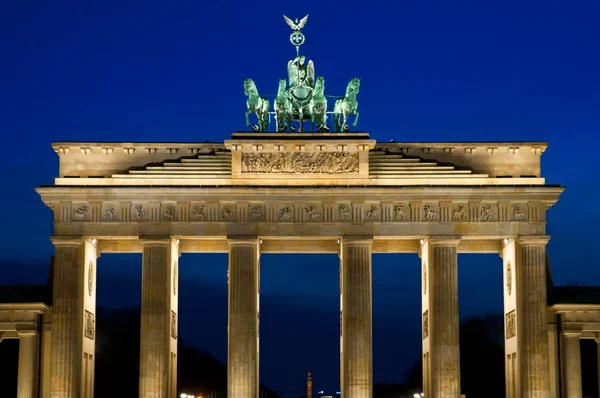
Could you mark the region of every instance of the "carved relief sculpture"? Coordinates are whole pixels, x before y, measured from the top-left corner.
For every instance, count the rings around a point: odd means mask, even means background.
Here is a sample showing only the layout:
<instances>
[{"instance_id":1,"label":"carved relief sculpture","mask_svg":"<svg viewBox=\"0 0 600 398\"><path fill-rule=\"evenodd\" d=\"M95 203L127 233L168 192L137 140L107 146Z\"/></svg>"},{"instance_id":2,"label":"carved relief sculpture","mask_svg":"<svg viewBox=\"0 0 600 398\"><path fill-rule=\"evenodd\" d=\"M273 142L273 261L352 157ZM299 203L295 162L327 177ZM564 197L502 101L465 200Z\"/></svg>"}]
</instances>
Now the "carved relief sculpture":
<instances>
[{"instance_id":1,"label":"carved relief sculpture","mask_svg":"<svg viewBox=\"0 0 600 398\"><path fill-rule=\"evenodd\" d=\"M516 336L516 326L515 311L513 310L506 314L506 339L509 339Z\"/></svg>"},{"instance_id":2,"label":"carved relief sculpture","mask_svg":"<svg viewBox=\"0 0 600 398\"><path fill-rule=\"evenodd\" d=\"M312 153L300 152L287 152L285 153L242 153L242 173L278 173L301 174L329 174L352 173L358 173L359 169L359 165L358 154L345 152L316 152Z\"/></svg>"},{"instance_id":3,"label":"carved relief sculpture","mask_svg":"<svg viewBox=\"0 0 600 398\"><path fill-rule=\"evenodd\" d=\"M93 291L93 287L94 279L93 280L94 266L93 261L91 261L89 262L88 271L88 292L89 296L91 296Z\"/></svg>"},{"instance_id":4,"label":"carved relief sculpture","mask_svg":"<svg viewBox=\"0 0 600 398\"><path fill-rule=\"evenodd\" d=\"M177 315L172 309L171 314L171 336L173 339L177 339L178 338L177 323Z\"/></svg>"},{"instance_id":5,"label":"carved relief sculpture","mask_svg":"<svg viewBox=\"0 0 600 398\"><path fill-rule=\"evenodd\" d=\"M309 221L321 221L322 217L321 213L317 211L316 207L310 205L305 207L305 210Z\"/></svg>"},{"instance_id":6,"label":"carved relief sculpture","mask_svg":"<svg viewBox=\"0 0 600 398\"><path fill-rule=\"evenodd\" d=\"M506 276L506 283L507 293L510 297L511 294L512 288L512 275L511 262L509 261L507 261Z\"/></svg>"},{"instance_id":7,"label":"carved relief sculpture","mask_svg":"<svg viewBox=\"0 0 600 398\"><path fill-rule=\"evenodd\" d=\"M351 213L350 206L349 206L345 204L341 204L339 205L338 206L338 212L339 216L342 221L349 221L351 218Z\"/></svg>"},{"instance_id":8,"label":"carved relief sculpture","mask_svg":"<svg viewBox=\"0 0 600 398\"><path fill-rule=\"evenodd\" d=\"M292 208L289 206L285 206L279 211L278 218L279 221L292 221L293 219L293 215Z\"/></svg>"},{"instance_id":9,"label":"carved relief sculpture","mask_svg":"<svg viewBox=\"0 0 600 398\"><path fill-rule=\"evenodd\" d=\"M467 219L467 212L464 205L458 205L457 208L452 211L452 219L456 219L463 220Z\"/></svg>"},{"instance_id":10,"label":"carved relief sculpture","mask_svg":"<svg viewBox=\"0 0 600 398\"><path fill-rule=\"evenodd\" d=\"M480 215L480 220L483 221L492 221L494 218L493 210L492 209L492 205L488 204L484 205L482 205Z\"/></svg>"},{"instance_id":11,"label":"carved relief sculpture","mask_svg":"<svg viewBox=\"0 0 600 398\"><path fill-rule=\"evenodd\" d=\"M371 220L375 220L379 219L380 215L380 208L377 206L373 205L372 204L370 208L366 213L367 219Z\"/></svg>"},{"instance_id":12,"label":"carved relief sculpture","mask_svg":"<svg viewBox=\"0 0 600 398\"><path fill-rule=\"evenodd\" d=\"M95 336L95 319L94 314L90 312L87 310L85 310L84 334L85 337L94 340Z\"/></svg>"},{"instance_id":13,"label":"carved relief sculpture","mask_svg":"<svg viewBox=\"0 0 600 398\"><path fill-rule=\"evenodd\" d=\"M132 214L133 218L137 220L147 220L148 218L148 214L146 210L144 210L142 205L135 205Z\"/></svg>"},{"instance_id":14,"label":"carved relief sculpture","mask_svg":"<svg viewBox=\"0 0 600 398\"><path fill-rule=\"evenodd\" d=\"M423 339L425 339L428 337L429 329L428 314L428 310L426 310L423 314Z\"/></svg>"},{"instance_id":15,"label":"carved relief sculpture","mask_svg":"<svg viewBox=\"0 0 600 398\"><path fill-rule=\"evenodd\" d=\"M89 206L85 205L82 205L73 211L73 221L88 221L89 219Z\"/></svg>"},{"instance_id":16,"label":"carved relief sculpture","mask_svg":"<svg viewBox=\"0 0 600 398\"><path fill-rule=\"evenodd\" d=\"M424 205L423 210L424 208L424 216L425 220L429 221L433 221L438 220L438 215L437 213L432 206L428 205Z\"/></svg>"},{"instance_id":17,"label":"carved relief sculpture","mask_svg":"<svg viewBox=\"0 0 600 398\"><path fill-rule=\"evenodd\" d=\"M116 221L117 219L117 217L116 212L114 208L109 208L104 211L103 218L104 221Z\"/></svg>"},{"instance_id":18,"label":"carved relief sculpture","mask_svg":"<svg viewBox=\"0 0 600 398\"><path fill-rule=\"evenodd\" d=\"M252 221L260 221L264 219L263 207L260 205L249 205L250 217Z\"/></svg>"},{"instance_id":19,"label":"carved relief sculpture","mask_svg":"<svg viewBox=\"0 0 600 398\"><path fill-rule=\"evenodd\" d=\"M172 205L168 205L170 206L166 206L165 210L162 215L164 221L175 221L176 219L176 207Z\"/></svg>"},{"instance_id":20,"label":"carved relief sculpture","mask_svg":"<svg viewBox=\"0 0 600 398\"><path fill-rule=\"evenodd\" d=\"M526 220L526 211L519 205L517 204L513 206L512 217L512 221L522 221Z\"/></svg>"},{"instance_id":21,"label":"carved relief sculpture","mask_svg":"<svg viewBox=\"0 0 600 398\"><path fill-rule=\"evenodd\" d=\"M204 211L206 206L202 205L198 205L193 207L192 208L191 215L192 219L200 221L204 221L206 218Z\"/></svg>"},{"instance_id":22,"label":"carved relief sculpture","mask_svg":"<svg viewBox=\"0 0 600 398\"><path fill-rule=\"evenodd\" d=\"M398 221L406 221L408 220L408 216L406 213L405 206L403 205L398 205L394 207L395 216L395 220Z\"/></svg>"},{"instance_id":23,"label":"carved relief sculpture","mask_svg":"<svg viewBox=\"0 0 600 398\"><path fill-rule=\"evenodd\" d=\"M226 220L228 221L233 219L235 215L235 213L231 205L225 205L221 210L221 219Z\"/></svg>"}]
</instances>

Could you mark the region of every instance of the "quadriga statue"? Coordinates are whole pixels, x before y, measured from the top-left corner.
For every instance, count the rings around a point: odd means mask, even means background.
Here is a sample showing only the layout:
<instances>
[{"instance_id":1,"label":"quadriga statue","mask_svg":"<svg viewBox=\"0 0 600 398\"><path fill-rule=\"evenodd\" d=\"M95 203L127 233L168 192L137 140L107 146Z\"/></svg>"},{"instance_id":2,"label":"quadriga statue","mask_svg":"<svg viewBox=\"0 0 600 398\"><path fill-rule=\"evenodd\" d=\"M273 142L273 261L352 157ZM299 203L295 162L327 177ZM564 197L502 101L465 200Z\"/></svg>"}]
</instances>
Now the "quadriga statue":
<instances>
[{"instance_id":1,"label":"quadriga statue","mask_svg":"<svg viewBox=\"0 0 600 398\"><path fill-rule=\"evenodd\" d=\"M342 98L337 99L334 106L334 115L335 129L339 132L348 130L347 119L350 114L356 115L352 126L356 127L359 115L357 109L358 105L357 98L356 98L359 91L360 83L360 78L353 78L347 86L346 95Z\"/></svg>"}]
</instances>

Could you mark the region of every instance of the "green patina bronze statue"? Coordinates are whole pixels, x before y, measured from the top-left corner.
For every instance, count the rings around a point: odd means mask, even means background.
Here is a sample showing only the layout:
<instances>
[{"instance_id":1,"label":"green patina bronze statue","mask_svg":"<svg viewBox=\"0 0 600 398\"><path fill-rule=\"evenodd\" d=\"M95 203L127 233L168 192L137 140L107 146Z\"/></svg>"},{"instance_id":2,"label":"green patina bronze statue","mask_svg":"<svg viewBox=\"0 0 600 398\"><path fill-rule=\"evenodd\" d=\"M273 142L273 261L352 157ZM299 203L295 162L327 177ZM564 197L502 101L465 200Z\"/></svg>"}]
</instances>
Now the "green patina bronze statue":
<instances>
[{"instance_id":1,"label":"green patina bronze statue","mask_svg":"<svg viewBox=\"0 0 600 398\"><path fill-rule=\"evenodd\" d=\"M285 131L288 126L288 122L291 126L292 118L292 107L291 103L288 98L286 91L286 81L283 77L279 82L278 93L276 98L274 102L274 107L276 114L277 125L279 131Z\"/></svg>"},{"instance_id":2,"label":"green patina bronze statue","mask_svg":"<svg viewBox=\"0 0 600 398\"><path fill-rule=\"evenodd\" d=\"M317 131L323 131L326 125L327 100L324 93L324 76L318 76L317 80L315 85L311 102L312 128L314 132L315 126L315 122L317 127Z\"/></svg>"},{"instance_id":3,"label":"green patina bronze statue","mask_svg":"<svg viewBox=\"0 0 600 398\"><path fill-rule=\"evenodd\" d=\"M346 95L342 98L337 99L334 106L334 116L335 128L337 132L346 131L350 128L346 123L349 115L354 114L356 115L354 120L353 127L357 125L359 114L357 110L358 102L356 97L359 91L360 83L360 78L353 78L347 86Z\"/></svg>"},{"instance_id":4,"label":"green patina bronze statue","mask_svg":"<svg viewBox=\"0 0 600 398\"><path fill-rule=\"evenodd\" d=\"M300 20L292 20L284 15L285 21L293 31L290 37L290 41L296 48L296 57L292 60L288 61L287 68L288 77L287 88L285 79L280 79L277 94L273 104L277 131L283 132L289 130L296 131L296 127L292 125L292 121L297 121L299 125L298 131L304 132L304 120L310 120L312 124L312 131L328 132L327 115L333 113L327 111L327 100L324 90L324 77L320 76L315 80L315 67L313 61L298 53L301 46L305 42L305 37L301 30L305 25L308 19L308 15ZM359 115L357 109L358 103L356 98L359 91L360 78L353 78L348 85L345 96L336 100L333 115L335 130L339 132L348 131L350 127L346 124L349 115L355 114L353 126L357 125ZM269 103L267 99L259 96L256 86L251 79L247 79L244 83L245 92L248 97L247 103L246 124L250 126L249 113L256 113L258 120L257 125L253 127L254 130L263 132L267 130L269 122Z\"/></svg>"},{"instance_id":5,"label":"green patina bronze statue","mask_svg":"<svg viewBox=\"0 0 600 398\"><path fill-rule=\"evenodd\" d=\"M266 131L268 124L268 114L270 107L268 99L260 96L258 93L255 83L250 79L246 79L244 82L244 92L248 97L247 102L246 121L246 125L250 127L249 116L251 113L255 113L257 117L257 126L256 130L262 132Z\"/></svg>"}]
</instances>

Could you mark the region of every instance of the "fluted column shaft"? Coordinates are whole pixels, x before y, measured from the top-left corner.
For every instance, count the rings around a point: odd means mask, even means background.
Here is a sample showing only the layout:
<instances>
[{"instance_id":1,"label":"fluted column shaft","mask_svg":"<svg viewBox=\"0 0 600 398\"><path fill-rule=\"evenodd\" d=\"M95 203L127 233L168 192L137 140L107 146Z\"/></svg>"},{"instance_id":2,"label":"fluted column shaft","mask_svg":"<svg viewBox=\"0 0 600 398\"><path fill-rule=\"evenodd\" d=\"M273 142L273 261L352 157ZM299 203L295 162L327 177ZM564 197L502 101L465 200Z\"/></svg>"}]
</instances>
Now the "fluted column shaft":
<instances>
[{"instance_id":1,"label":"fluted column shaft","mask_svg":"<svg viewBox=\"0 0 600 398\"><path fill-rule=\"evenodd\" d=\"M342 240L341 266L342 316L342 354L341 358L342 386L342 396L349 398L372 398L372 280L371 257L371 239L348 239Z\"/></svg>"},{"instance_id":2,"label":"fluted column shaft","mask_svg":"<svg viewBox=\"0 0 600 398\"><path fill-rule=\"evenodd\" d=\"M522 318L521 337L521 353L522 357L521 373L522 397L547 397L550 393L548 332L547 327L546 272L546 245L548 241L548 237L524 237L519 239L520 249L520 258L522 282L521 298Z\"/></svg>"},{"instance_id":3,"label":"fluted column shaft","mask_svg":"<svg viewBox=\"0 0 600 398\"><path fill-rule=\"evenodd\" d=\"M258 374L259 358L258 346L259 330L258 320L259 302L259 244L257 239L229 239L228 298L228 398L257 398L259 390L259 378Z\"/></svg>"},{"instance_id":4,"label":"fluted column shaft","mask_svg":"<svg viewBox=\"0 0 600 398\"><path fill-rule=\"evenodd\" d=\"M457 240L437 239L431 239L429 256L430 266L430 315L431 389L432 398L455 398L460 397L460 357L459 334L458 291Z\"/></svg>"},{"instance_id":5,"label":"fluted column shaft","mask_svg":"<svg viewBox=\"0 0 600 398\"><path fill-rule=\"evenodd\" d=\"M582 398L582 386L581 363L580 343L579 338L579 333L575 333L563 332L562 336L563 342L563 351L564 355L563 362L563 367L565 398Z\"/></svg>"},{"instance_id":6,"label":"fluted column shaft","mask_svg":"<svg viewBox=\"0 0 600 398\"><path fill-rule=\"evenodd\" d=\"M140 377L139 394L140 398L174 398L176 385L173 379L175 376L173 370L174 363L172 340L176 338L177 327L172 331L173 262L178 258L173 253L173 243L171 239L143 241L142 290L140 350Z\"/></svg>"},{"instance_id":7,"label":"fluted column shaft","mask_svg":"<svg viewBox=\"0 0 600 398\"><path fill-rule=\"evenodd\" d=\"M17 396L19 398L33 398L37 397L38 391L38 377L37 379L38 369L39 347L38 333L29 333L31 334L21 335L19 341L18 385Z\"/></svg>"},{"instance_id":8,"label":"fluted column shaft","mask_svg":"<svg viewBox=\"0 0 600 398\"><path fill-rule=\"evenodd\" d=\"M81 329L80 324L82 309L82 292L79 288L79 278L78 267L83 249L83 241L74 240L55 242L53 285L51 364L51 397L56 398L79 398L81 353Z\"/></svg>"}]
</instances>

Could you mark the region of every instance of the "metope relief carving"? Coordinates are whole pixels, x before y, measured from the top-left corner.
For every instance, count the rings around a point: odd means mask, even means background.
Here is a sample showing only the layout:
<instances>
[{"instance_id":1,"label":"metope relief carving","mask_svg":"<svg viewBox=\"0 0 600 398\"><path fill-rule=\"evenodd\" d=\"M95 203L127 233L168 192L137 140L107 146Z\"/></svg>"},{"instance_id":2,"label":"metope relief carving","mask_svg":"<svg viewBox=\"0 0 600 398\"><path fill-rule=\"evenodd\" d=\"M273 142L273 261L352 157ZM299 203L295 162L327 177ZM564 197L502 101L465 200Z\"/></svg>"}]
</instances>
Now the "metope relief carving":
<instances>
[{"instance_id":1,"label":"metope relief carving","mask_svg":"<svg viewBox=\"0 0 600 398\"><path fill-rule=\"evenodd\" d=\"M497 218L494 210L495 206L491 204L483 204L482 206L481 204L480 217L480 221L495 221Z\"/></svg>"},{"instance_id":2,"label":"metope relief carving","mask_svg":"<svg viewBox=\"0 0 600 398\"><path fill-rule=\"evenodd\" d=\"M171 314L171 336L173 339L177 339L178 338L177 323L177 315L172 309Z\"/></svg>"},{"instance_id":3,"label":"metope relief carving","mask_svg":"<svg viewBox=\"0 0 600 398\"><path fill-rule=\"evenodd\" d=\"M468 219L468 215L467 206L463 205L457 205L452 211L452 220L461 220L463 221Z\"/></svg>"},{"instance_id":4,"label":"metope relief carving","mask_svg":"<svg viewBox=\"0 0 600 398\"><path fill-rule=\"evenodd\" d=\"M316 152L312 153L300 152L287 152L285 153L242 153L242 173L275 173L298 174L339 174L343 173L356 174L359 170L359 161L357 153L339 152Z\"/></svg>"},{"instance_id":5,"label":"metope relief carving","mask_svg":"<svg viewBox=\"0 0 600 398\"><path fill-rule=\"evenodd\" d=\"M81 205L76 208L74 208L72 216L72 220L75 221L89 221L89 211L90 209L88 205Z\"/></svg>"},{"instance_id":6,"label":"metope relief carving","mask_svg":"<svg viewBox=\"0 0 600 398\"><path fill-rule=\"evenodd\" d=\"M249 208L250 218L253 221L260 221L264 220L265 216L264 209L262 205L249 204Z\"/></svg>"},{"instance_id":7,"label":"metope relief carving","mask_svg":"<svg viewBox=\"0 0 600 398\"><path fill-rule=\"evenodd\" d=\"M88 267L88 295L91 296L93 291L93 286L94 280L93 275L94 277L94 266L93 261L90 261Z\"/></svg>"},{"instance_id":8,"label":"metope relief carving","mask_svg":"<svg viewBox=\"0 0 600 398\"><path fill-rule=\"evenodd\" d=\"M507 261L506 276L506 283L507 293L510 297L512 290L512 273L511 262L509 261Z\"/></svg>"},{"instance_id":9,"label":"metope relief carving","mask_svg":"<svg viewBox=\"0 0 600 398\"><path fill-rule=\"evenodd\" d=\"M111 222L112 221L116 221L118 220L117 213L114 207L110 207L112 208L105 209L103 213L103 221Z\"/></svg>"},{"instance_id":10,"label":"metope relief carving","mask_svg":"<svg viewBox=\"0 0 600 398\"><path fill-rule=\"evenodd\" d=\"M439 217L437 210L431 205L424 205L423 210L424 214L423 215L424 219L428 221L436 221L440 218Z\"/></svg>"},{"instance_id":11,"label":"metope relief carving","mask_svg":"<svg viewBox=\"0 0 600 398\"><path fill-rule=\"evenodd\" d=\"M163 221L175 221L176 219L176 207L173 205L168 205L166 206L165 206L163 211L162 216Z\"/></svg>"},{"instance_id":12,"label":"metope relief carving","mask_svg":"<svg viewBox=\"0 0 600 398\"><path fill-rule=\"evenodd\" d=\"M512 212L511 221L525 221L527 218L526 208L522 205L518 204L514 204L512 207Z\"/></svg>"},{"instance_id":13,"label":"metope relief carving","mask_svg":"<svg viewBox=\"0 0 600 398\"><path fill-rule=\"evenodd\" d=\"M423 314L423 324L422 322L423 330L423 339L425 339L428 337L429 331L429 325L428 314L428 310L426 310Z\"/></svg>"},{"instance_id":14,"label":"metope relief carving","mask_svg":"<svg viewBox=\"0 0 600 398\"><path fill-rule=\"evenodd\" d=\"M339 219L342 221L350 221L351 219L351 208L349 205L345 204L340 204L338 205L338 209Z\"/></svg>"},{"instance_id":15,"label":"metope relief carving","mask_svg":"<svg viewBox=\"0 0 600 398\"><path fill-rule=\"evenodd\" d=\"M235 217L235 213L233 205L224 205L221 209L221 219L225 221L230 221L234 219Z\"/></svg>"},{"instance_id":16,"label":"metope relief carving","mask_svg":"<svg viewBox=\"0 0 600 398\"><path fill-rule=\"evenodd\" d=\"M394 208L394 212L395 220L398 221L408 221L409 219L407 211L408 206L402 205L396 205Z\"/></svg>"},{"instance_id":17,"label":"metope relief carving","mask_svg":"<svg viewBox=\"0 0 600 398\"><path fill-rule=\"evenodd\" d=\"M293 210L291 206L284 206L279 210L278 217L278 221L282 221L286 222L289 221L293 221Z\"/></svg>"},{"instance_id":18,"label":"metope relief carving","mask_svg":"<svg viewBox=\"0 0 600 398\"><path fill-rule=\"evenodd\" d=\"M133 206L132 213L132 219L139 221L144 221L148 220L148 211L144 209L143 205L139 204Z\"/></svg>"},{"instance_id":19,"label":"metope relief carving","mask_svg":"<svg viewBox=\"0 0 600 398\"><path fill-rule=\"evenodd\" d=\"M375 221L380 219L380 207L375 205L371 205L369 209L365 213L367 221L368 220Z\"/></svg>"},{"instance_id":20,"label":"metope relief carving","mask_svg":"<svg viewBox=\"0 0 600 398\"><path fill-rule=\"evenodd\" d=\"M507 340L511 338L516 336L516 320L515 311L513 310L506 314L506 338Z\"/></svg>"},{"instance_id":21,"label":"metope relief carving","mask_svg":"<svg viewBox=\"0 0 600 398\"><path fill-rule=\"evenodd\" d=\"M317 207L312 205L307 205L305 208L306 215L308 221L321 221L322 219L322 213L318 211Z\"/></svg>"},{"instance_id":22,"label":"metope relief carving","mask_svg":"<svg viewBox=\"0 0 600 398\"><path fill-rule=\"evenodd\" d=\"M87 310L85 310L84 334L85 337L94 340L95 336L95 318L94 314Z\"/></svg>"},{"instance_id":23,"label":"metope relief carving","mask_svg":"<svg viewBox=\"0 0 600 398\"><path fill-rule=\"evenodd\" d=\"M196 205L191 208L191 219L193 220L200 221L204 221L206 220L205 209L205 205Z\"/></svg>"}]
</instances>

